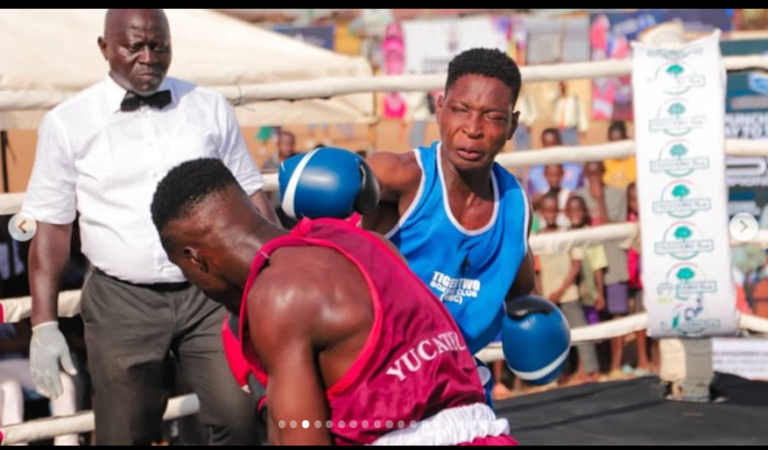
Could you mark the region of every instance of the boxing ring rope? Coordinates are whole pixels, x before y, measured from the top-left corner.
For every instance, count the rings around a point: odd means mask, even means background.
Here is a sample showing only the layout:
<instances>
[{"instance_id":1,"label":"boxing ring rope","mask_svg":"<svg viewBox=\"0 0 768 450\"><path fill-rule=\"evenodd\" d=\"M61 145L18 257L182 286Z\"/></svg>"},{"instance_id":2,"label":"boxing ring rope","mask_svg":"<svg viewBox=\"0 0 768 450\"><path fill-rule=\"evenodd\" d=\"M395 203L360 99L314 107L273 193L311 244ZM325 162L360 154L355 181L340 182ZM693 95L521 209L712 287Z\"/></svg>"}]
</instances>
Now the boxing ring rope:
<instances>
[{"instance_id":1,"label":"boxing ring rope","mask_svg":"<svg viewBox=\"0 0 768 450\"><path fill-rule=\"evenodd\" d=\"M71 416L41 419L8 426L0 428L0 438L3 446L48 440L63 435L92 432L95 428L95 420L93 411L85 411ZM164 422L199 413L200 406L198 397L192 394L173 398L168 401L168 405L163 417Z\"/></svg>"},{"instance_id":2,"label":"boxing ring rope","mask_svg":"<svg viewBox=\"0 0 768 450\"><path fill-rule=\"evenodd\" d=\"M552 234L530 236L529 243L535 254L549 254L566 252L573 247L588 247L616 241L621 246L628 247L637 236L640 227L635 223L622 223L602 225L586 229L566 231ZM15 323L30 317L32 305L30 296L0 300L0 323ZM70 290L59 293L58 310L59 317L74 317L80 313L80 290ZM768 230L759 230L756 236L752 240L745 242L732 239L731 245L736 246L752 244L768 249ZM766 323L756 329L750 328L754 331L768 333L768 326L768 320L757 318L747 324ZM619 334L606 337L607 338L623 335ZM573 338L578 341L578 334Z\"/></svg>"},{"instance_id":3,"label":"boxing ring rope","mask_svg":"<svg viewBox=\"0 0 768 450\"><path fill-rule=\"evenodd\" d=\"M246 86L228 86L214 88L233 101L295 100L374 92L426 92L444 87L445 74L427 75L385 76L362 78L331 78L309 81L297 81ZM629 140L607 144L571 147L557 147L541 150L498 155L498 162L506 167L525 167L536 165L594 161L625 158L635 154L635 142ZM618 242L626 246L637 237L638 229L636 224L625 223L605 225L589 229L569 231L545 236L531 236L530 243L532 250L539 254L565 251L575 246L588 246L608 242ZM72 416L43 419L0 428L1 445L9 445L46 440L61 435L94 431L95 426L93 412L85 411ZM632 60L610 60L606 61L521 67L523 79L526 83L632 75ZM608 322L572 329L572 344L601 341L646 329L648 325L648 314L641 313ZM74 92L0 91L0 111L51 108L75 93ZM13 323L28 318L31 313L31 297L0 300L0 322ZM171 420L199 412L199 400L193 394L170 399L163 420ZM726 153L731 156L768 156L768 143L748 140L726 140ZM754 55L723 57L727 71L768 70L768 57ZM60 317L71 317L79 314L80 290L60 292L58 310ZM16 214L20 209L24 193L0 195L0 213L4 215ZM740 328L768 335L768 320L753 316L740 315ZM478 357L487 362L504 360L500 345L493 344L478 353ZM749 243L768 248L768 231L762 230ZM265 174L265 191L277 190L277 174ZM731 245L743 245L747 243L732 240Z\"/></svg>"},{"instance_id":4,"label":"boxing ring rope","mask_svg":"<svg viewBox=\"0 0 768 450\"><path fill-rule=\"evenodd\" d=\"M560 164L568 162L581 162L600 161L608 159L621 159L636 155L636 146L634 140L625 140L605 144L576 146L561 146L529 151L506 153L500 154L496 160L503 166L509 168L553 164ZM739 157L752 156L768 157L768 140L729 139L726 142L726 155ZM0 215L12 215L20 211L25 193L12 193L10 194L0 194ZM276 173L264 173L265 191L278 191L278 178Z\"/></svg>"},{"instance_id":5,"label":"boxing ring rope","mask_svg":"<svg viewBox=\"0 0 768 450\"><path fill-rule=\"evenodd\" d=\"M222 94L233 103L238 104L261 101L315 99L354 94L396 92L427 92L444 88L446 74L433 74L429 75L412 75L357 77L331 77L315 80L293 81L252 85L210 87ZM632 75L632 60L607 60L606 61L553 64L521 67L521 74L524 82L549 82ZM38 110L51 108L75 94L75 92L57 91L29 91L0 91L0 111ZM727 71L768 70L768 57L756 55L723 57Z\"/></svg>"}]
</instances>

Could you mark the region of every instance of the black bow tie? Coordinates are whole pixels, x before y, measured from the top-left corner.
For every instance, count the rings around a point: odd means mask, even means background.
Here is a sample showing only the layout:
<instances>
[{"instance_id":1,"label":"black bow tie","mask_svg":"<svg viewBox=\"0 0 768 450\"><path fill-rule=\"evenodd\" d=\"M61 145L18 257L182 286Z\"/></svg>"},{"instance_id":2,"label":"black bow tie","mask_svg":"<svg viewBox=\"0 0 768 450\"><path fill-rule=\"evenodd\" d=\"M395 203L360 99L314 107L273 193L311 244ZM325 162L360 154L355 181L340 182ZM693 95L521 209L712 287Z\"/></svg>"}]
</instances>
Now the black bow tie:
<instances>
[{"instance_id":1,"label":"black bow tie","mask_svg":"<svg viewBox=\"0 0 768 450\"><path fill-rule=\"evenodd\" d=\"M158 109L162 109L172 102L172 98L170 90L163 90L146 97L143 97L133 92L127 92L121 104L121 111L126 112L135 111L143 105L147 105Z\"/></svg>"}]
</instances>

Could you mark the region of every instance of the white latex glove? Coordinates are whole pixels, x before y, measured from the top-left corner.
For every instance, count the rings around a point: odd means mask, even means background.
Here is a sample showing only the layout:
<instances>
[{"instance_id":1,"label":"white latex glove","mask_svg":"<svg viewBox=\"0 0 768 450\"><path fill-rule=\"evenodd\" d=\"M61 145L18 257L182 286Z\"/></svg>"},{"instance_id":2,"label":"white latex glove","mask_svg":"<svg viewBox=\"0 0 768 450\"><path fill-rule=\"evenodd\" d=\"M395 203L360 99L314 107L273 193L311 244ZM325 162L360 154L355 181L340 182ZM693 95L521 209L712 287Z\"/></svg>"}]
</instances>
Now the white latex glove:
<instances>
[{"instance_id":1,"label":"white latex glove","mask_svg":"<svg viewBox=\"0 0 768 450\"><path fill-rule=\"evenodd\" d=\"M30 356L31 376L39 392L52 400L58 398L63 392L60 367L71 376L75 376L77 372L72 361L70 351L65 338L59 329L57 322L47 322L33 327L30 349Z\"/></svg>"}]
</instances>

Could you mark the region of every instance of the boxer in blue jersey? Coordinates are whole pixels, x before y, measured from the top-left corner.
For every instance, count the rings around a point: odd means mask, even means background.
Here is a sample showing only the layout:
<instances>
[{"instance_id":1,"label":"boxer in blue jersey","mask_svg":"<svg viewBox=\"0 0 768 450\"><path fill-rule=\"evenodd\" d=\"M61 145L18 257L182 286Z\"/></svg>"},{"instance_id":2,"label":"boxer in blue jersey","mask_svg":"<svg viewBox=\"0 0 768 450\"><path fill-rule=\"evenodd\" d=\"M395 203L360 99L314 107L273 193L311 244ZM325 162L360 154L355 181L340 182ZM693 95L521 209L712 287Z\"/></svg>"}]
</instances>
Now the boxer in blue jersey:
<instances>
[{"instance_id":1,"label":"boxer in blue jersey","mask_svg":"<svg viewBox=\"0 0 768 450\"><path fill-rule=\"evenodd\" d=\"M474 355L507 331L529 326L515 319L533 308L512 301L532 294L535 288L533 256L527 244L531 223L531 206L524 188L512 174L494 161L516 130L519 113L514 109L522 82L517 63L499 50L477 48L460 53L450 62L444 96L436 101L436 117L440 132L440 141L405 154L376 152L365 161L352 159L357 155L340 149L319 149L299 158L285 161L280 170L280 187L283 207L294 215L347 217L356 211L363 215L362 227L385 235L398 247L412 269L432 290L452 314L462 332L470 352ZM557 307L542 299L536 302L548 316L552 326L543 334L555 338L545 339L560 346L553 350L560 360L566 352L570 334L551 311ZM557 361L532 361L530 366L550 368L523 374L529 382L540 381L557 372ZM490 403L494 382L490 369L478 361L478 368ZM533 339L523 338L525 345L540 345ZM549 327L539 322L538 330Z\"/></svg>"},{"instance_id":2,"label":"boxer in blue jersey","mask_svg":"<svg viewBox=\"0 0 768 450\"><path fill-rule=\"evenodd\" d=\"M413 270L445 304L462 330L470 351L474 354L496 340L500 333L506 298L531 294L535 289L533 257L527 244L531 220L531 207L523 186L511 173L494 161L516 130L519 114L514 108L521 88L521 75L516 63L503 52L489 49L472 49L457 55L449 65L445 94L436 102L436 117L440 132L440 141L405 154L377 152L366 159L379 181L381 198L377 210L363 217L363 227L386 235L399 249Z\"/></svg>"}]
</instances>

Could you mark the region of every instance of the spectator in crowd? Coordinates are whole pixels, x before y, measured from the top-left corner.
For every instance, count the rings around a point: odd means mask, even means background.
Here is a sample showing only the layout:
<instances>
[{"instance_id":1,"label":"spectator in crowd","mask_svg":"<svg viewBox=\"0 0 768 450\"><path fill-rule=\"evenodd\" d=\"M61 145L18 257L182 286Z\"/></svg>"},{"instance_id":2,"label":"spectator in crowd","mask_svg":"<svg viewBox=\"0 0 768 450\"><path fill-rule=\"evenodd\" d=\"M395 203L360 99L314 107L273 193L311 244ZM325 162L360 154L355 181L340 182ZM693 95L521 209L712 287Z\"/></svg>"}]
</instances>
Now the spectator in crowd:
<instances>
[{"instance_id":1,"label":"spectator in crowd","mask_svg":"<svg viewBox=\"0 0 768 450\"><path fill-rule=\"evenodd\" d=\"M524 87L519 94L517 106L519 114L518 126L515 131L513 138L514 142L514 151L531 149L531 131L533 126L539 118L538 109L534 98Z\"/></svg>"},{"instance_id":2,"label":"spectator in crowd","mask_svg":"<svg viewBox=\"0 0 768 450\"><path fill-rule=\"evenodd\" d=\"M605 170L604 181L606 185L619 189L626 189L628 185L636 180L636 158L633 156L623 159L609 159L604 162L606 171ZM608 141L613 142L629 140L626 123L623 121L613 121L609 127L608 132Z\"/></svg>"},{"instance_id":3,"label":"spectator in crowd","mask_svg":"<svg viewBox=\"0 0 768 450\"><path fill-rule=\"evenodd\" d=\"M615 223L625 223L627 216L627 197L625 191L605 185L603 180L605 169L603 162L587 162L585 166L585 186L577 190L574 195L582 197L586 202L593 226ZM628 282L629 278L627 256L626 250L617 243L605 243L605 250L608 260L608 267L604 275L606 307L603 311L604 318L609 319L623 317L629 313L629 289ZM623 336L611 339L611 358L609 378L617 379L623 377L622 370L624 340Z\"/></svg>"},{"instance_id":4,"label":"spectator in crowd","mask_svg":"<svg viewBox=\"0 0 768 450\"><path fill-rule=\"evenodd\" d=\"M544 174L545 166L534 166L529 170L527 184L527 190L530 197L535 198L539 197L551 189L551 187ZM574 163L567 163L563 165L564 173L560 186L570 191L574 191L582 186L584 182L583 168L582 164L573 162ZM542 132L541 139L543 148L549 148L563 145L561 139L560 133L557 129L551 128L547 128Z\"/></svg>"},{"instance_id":5,"label":"spectator in crowd","mask_svg":"<svg viewBox=\"0 0 768 450\"><path fill-rule=\"evenodd\" d=\"M277 135L277 151L272 156L263 163L261 169L263 173L272 172L276 172L283 161L298 153L296 149L296 136L290 131L280 130Z\"/></svg>"},{"instance_id":6,"label":"spectator in crowd","mask_svg":"<svg viewBox=\"0 0 768 450\"><path fill-rule=\"evenodd\" d=\"M570 223L565 211L567 202L571 195L571 190L563 186L563 180L565 173L562 164L552 164L544 167L544 176L549 186L549 190L534 198L534 203L538 202L542 195L549 194L556 196L558 200L559 214L558 212L557 223L559 227L566 229L570 227Z\"/></svg>"},{"instance_id":7,"label":"spectator in crowd","mask_svg":"<svg viewBox=\"0 0 768 450\"><path fill-rule=\"evenodd\" d=\"M590 321L589 311L602 311L605 306L603 273L608 265L607 258L603 244L584 248L584 253L581 263L581 272L579 276L579 285L580 301L563 305L563 310L569 322L572 327L586 326L597 321ZM600 370L596 344L589 343L578 345L579 361L578 377L587 382L598 381ZM576 230L590 227L591 220L584 198L577 196L567 199L566 210L571 229Z\"/></svg>"},{"instance_id":8,"label":"spectator in crowd","mask_svg":"<svg viewBox=\"0 0 768 450\"><path fill-rule=\"evenodd\" d=\"M539 259L539 276L542 295L560 307L572 327L576 327L586 325L584 312L579 301L580 297L577 283L581 270L581 266L584 255L584 249L575 246L568 252L538 255ZM559 211L557 195L546 194L539 200L539 209L544 225L538 233L544 234L561 232L566 230L556 224ZM595 372L597 364L596 354L591 354L588 347L578 346L580 360L585 366L585 370Z\"/></svg>"},{"instance_id":9,"label":"spectator in crowd","mask_svg":"<svg viewBox=\"0 0 768 450\"><path fill-rule=\"evenodd\" d=\"M580 136L583 136L588 130L590 121L586 110L581 99L576 94L569 92L567 82L559 82L559 90L554 93L554 121L565 145L571 146L575 146L579 144Z\"/></svg>"}]
</instances>

